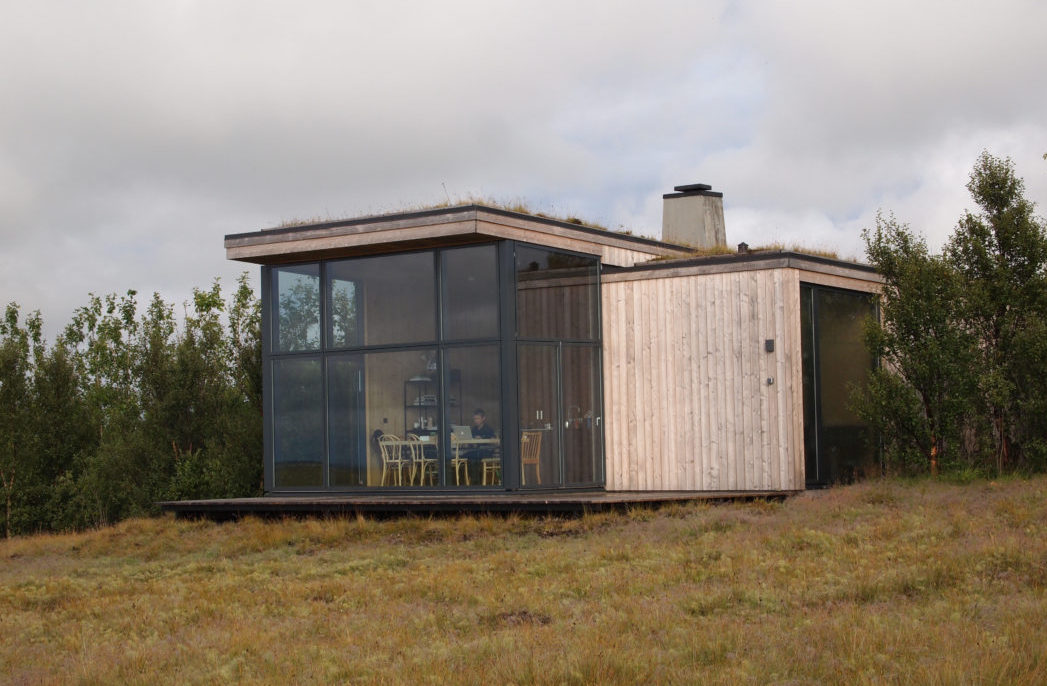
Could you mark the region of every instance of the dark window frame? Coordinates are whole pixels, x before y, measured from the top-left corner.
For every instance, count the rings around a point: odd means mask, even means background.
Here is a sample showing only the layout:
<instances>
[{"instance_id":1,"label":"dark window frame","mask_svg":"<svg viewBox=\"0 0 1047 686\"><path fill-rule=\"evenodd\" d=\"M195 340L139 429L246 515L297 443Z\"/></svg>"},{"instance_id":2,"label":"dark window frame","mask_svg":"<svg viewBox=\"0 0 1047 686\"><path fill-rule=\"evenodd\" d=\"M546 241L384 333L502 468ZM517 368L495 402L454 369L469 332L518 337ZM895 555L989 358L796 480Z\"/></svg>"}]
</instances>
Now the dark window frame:
<instances>
[{"instance_id":1,"label":"dark window frame","mask_svg":"<svg viewBox=\"0 0 1047 686\"><path fill-rule=\"evenodd\" d=\"M806 423L807 415L806 408L803 408L804 424L804 450L805 488L826 488L836 482L832 479L822 476L822 443L824 427L822 393L820 316L818 293L824 292L866 297L872 306L872 317L881 318L879 303L874 294L869 292L801 281L799 297L801 310L800 317L802 326L804 309L810 307L811 398L814 405L813 412L814 426L809 428ZM811 459L807 453L807 442L806 438L808 427L813 433L814 461L817 473L815 479L808 472L807 467ZM874 437L874 453L882 475L885 471L886 467L879 437ZM870 369L879 367L880 361L873 356ZM806 332L801 331L801 365L803 365L802 345ZM803 390L804 398L808 390L805 383ZM802 370L800 378L805 379L806 375ZM810 295L805 299L805 293Z\"/></svg>"},{"instance_id":2,"label":"dark window frame","mask_svg":"<svg viewBox=\"0 0 1047 686\"><path fill-rule=\"evenodd\" d=\"M433 260L433 289L436 310L434 340L341 346L331 346L328 316L329 282L327 270L329 263L368 258L373 256L306 260L301 262L262 265L263 384L265 416L263 422L264 450L264 488L269 493L343 493L408 492L413 494L447 492L498 494L519 489L518 347L519 343L556 343L558 360L564 345L591 347L597 356L596 373L596 402L599 409L599 444L594 482L544 487L550 490L600 488L605 484L606 461L603 416L603 367L601 282L602 264L595 255L510 240L495 241L385 253L389 255L430 253ZM438 358L439 403L437 420L441 426L449 426L446 415L450 370L446 363L447 350L495 345L499 356L502 451L502 484L495 486L456 486L447 479L445 459L440 460L440 485L432 487L358 486L331 486L329 399L328 395L329 357L356 356L363 358L370 353L422 350L435 350ZM517 246L561 253L593 260L593 338L526 339L517 335L517 287L515 250ZM273 366L274 361L295 357L319 357L321 361L323 428L323 482L320 486L282 487L275 484ZM442 253L478 245L495 245L498 321L495 336L469 339L444 338L445 283ZM273 272L279 268L319 264L320 312L320 347L316 350L276 352L273 345L277 333L274 329L277 303L273 302ZM449 455L450 439L447 431L441 431L441 456ZM564 430L558 420L558 431Z\"/></svg>"}]
</instances>

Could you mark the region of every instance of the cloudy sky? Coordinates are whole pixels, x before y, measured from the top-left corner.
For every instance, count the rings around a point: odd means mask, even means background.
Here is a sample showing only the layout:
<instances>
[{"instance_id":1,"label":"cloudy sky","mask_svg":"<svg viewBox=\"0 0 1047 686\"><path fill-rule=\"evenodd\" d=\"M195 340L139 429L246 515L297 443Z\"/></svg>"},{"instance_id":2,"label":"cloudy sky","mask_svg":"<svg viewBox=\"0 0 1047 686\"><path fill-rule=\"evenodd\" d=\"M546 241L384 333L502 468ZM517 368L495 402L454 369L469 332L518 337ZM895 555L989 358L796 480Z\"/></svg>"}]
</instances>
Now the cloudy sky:
<instances>
[{"instance_id":1,"label":"cloudy sky","mask_svg":"<svg viewBox=\"0 0 1047 686\"><path fill-rule=\"evenodd\" d=\"M803 244L861 257L860 232L882 208L923 232L937 249L971 202L963 185L980 150L1012 158L1041 214L1047 201L1047 4L1041 0L840 2L836 0L641 2L446 0L442 2L205 0L107 1L0 0L0 301L41 310L50 333L63 326L88 295L134 290L180 302L218 276L228 285L246 268L257 282L257 268L224 261L223 236L299 219L325 219L393 211L469 196L526 202L537 211L576 216L658 238L662 195L681 183L706 182L724 193L728 242Z\"/></svg>"}]
</instances>

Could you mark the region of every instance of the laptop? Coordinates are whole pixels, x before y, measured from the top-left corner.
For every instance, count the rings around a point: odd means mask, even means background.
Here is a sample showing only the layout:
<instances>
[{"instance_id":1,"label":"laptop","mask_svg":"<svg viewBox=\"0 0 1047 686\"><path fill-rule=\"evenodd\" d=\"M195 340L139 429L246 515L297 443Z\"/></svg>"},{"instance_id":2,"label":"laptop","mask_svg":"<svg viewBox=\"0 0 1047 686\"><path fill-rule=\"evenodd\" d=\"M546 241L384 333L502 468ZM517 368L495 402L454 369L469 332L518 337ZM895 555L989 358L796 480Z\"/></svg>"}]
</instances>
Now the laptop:
<instances>
[{"instance_id":1,"label":"laptop","mask_svg":"<svg viewBox=\"0 0 1047 686\"><path fill-rule=\"evenodd\" d=\"M471 426L463 425L452 425L452 432L456 441L468 441L473 439Z\"/></svg>"}]
</instances>

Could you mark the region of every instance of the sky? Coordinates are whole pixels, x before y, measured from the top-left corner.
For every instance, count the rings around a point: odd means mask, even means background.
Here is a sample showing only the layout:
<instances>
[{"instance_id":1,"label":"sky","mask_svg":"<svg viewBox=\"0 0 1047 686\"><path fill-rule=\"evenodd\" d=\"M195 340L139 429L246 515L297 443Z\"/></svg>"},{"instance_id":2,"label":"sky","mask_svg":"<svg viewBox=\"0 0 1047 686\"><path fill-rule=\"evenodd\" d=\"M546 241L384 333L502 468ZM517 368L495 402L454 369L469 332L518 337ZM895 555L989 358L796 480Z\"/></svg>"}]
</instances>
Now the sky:
<instances>
[{"instance_id":1,"label":"sky","mask_svg":"<svg viewBox=\"0 0 1047 686\"><path fill-rule=\"evenodd\" d=\"M938 251L972 203L964 185L981 150L1012 159L1041 215L1047 202L1047 4L1041 0L840 2L836 0L548 1L193 0L113 1L0 0L0 305L16 301L24 311L40 310L51 337L90 296L137 290L143 303L155 292L175 304L218 279L229 289L244 270L257 285L259 267L224 260L223 237L295 221L355 217L477 197L528 205L535 211L574 217L655 238L660 236L662 196L678 184L707 183L723 193L728 243L802 245L862 259L861 231L882 211L913 227Z\"/></svg>"}]
</instances>

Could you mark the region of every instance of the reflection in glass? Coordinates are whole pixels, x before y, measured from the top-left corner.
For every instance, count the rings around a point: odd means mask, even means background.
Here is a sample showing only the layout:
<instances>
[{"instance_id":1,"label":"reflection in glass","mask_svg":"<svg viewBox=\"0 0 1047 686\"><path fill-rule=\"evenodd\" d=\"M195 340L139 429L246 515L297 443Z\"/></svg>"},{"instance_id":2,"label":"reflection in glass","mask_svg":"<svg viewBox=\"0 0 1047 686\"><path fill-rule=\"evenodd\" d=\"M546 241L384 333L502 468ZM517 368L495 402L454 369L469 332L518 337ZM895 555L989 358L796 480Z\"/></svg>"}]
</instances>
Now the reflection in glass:
<instances>
[{"instance_id":1,"label":"reflection in glass","mask_svg":"<svg viewBox=\"0 0 1047 686\"><path fill-rule=\"evenodd\" d=\"M852 390L865 384L875 362L864 344L863 335L865 320L876 312L870 295L856 292L812 287L803 285L801 291L805 442L807 481L810 485L846 482L877 474L879 470L878 456L871 428L852 411L850 399Z\"/></svg>"},{"instance_id":2,"label":"reflection in glass","mask_svg":"<svg viewBox=\"0 0 1047 686\"><path fill-rule=\"evenodd\" d=\"M591 346L575 346L565 345L562 350L562 377L564 418L562 422L565 475L565 482L571 484L585 484L597 482L600 476L598 467L601 454L601 439L598 378L599 372L598 349Z\"/></svg>"},{"instance_id":3,"label":"reflection in glass","mask_svg":"<svg viewBox=\"0 0 1047 686\"><path fill-rule=\"evenodd\" d=\"M323 398L321 378L321 362L317 359L292 358L273 361L272 369L273 385L273 451L276 487L323 487Z\"/></svg>"},{"instance_id":4,"label":"reflection in glass","mask_svg":"<svg viewBox=\"0 0 1047 686\"><path fill-rule=\"evenodd\" d=\"M332 486L367 486L367 444L366 407L364 389L364 369L362 355L342 355L328 358L328 447L330 459L330 482Z\"/></svg>"},{"instance_id":5,"label":"reflection in glass","mask_svg":"<svg viewBox=\"0 0 1047 686\"><path fill-rule=\"evenodd\" d=\"M599 414L599 342L598 259L521 245L516 250L517 340L502 341L499 315L501 281L512 285L512 272L499 274L499 246L491 243L269 268L267 356L271 469L267 474L276 489L399 487L496 487L521 480L526 487L598 483L602 478ZM520 432L504 437L501 354L516 354ZM539 450L522 476L516 458L526 435ZM512 474L503 474L503 455L509 457ZM456 427L461 441L450 437ZM443 281L437 284L437 265Z\"/></svg>"},{"instance_id":6,"label":"reflection in glass","mask_svg":"<svg viewBox=\"0 0 1047 686\"><path fill-rule=\"evenodd\" d=\"M330 325L328 331L328 346L332 348L339 348L359 346L362 340L358 314L360 306L356 281L328 277L328 295L327 306Z\"/></svg>"},{"instance_id":7,"label":"reflection in glass","mask_svg":"<svg viewBox=\"0 0 1047 686\"><path fill-rule=\"evenodd\" d=\"M802 284L800 290L802 366L804 441L806 480L809 484L819 483L819 468L817 406L818 397L815 371L814 290L810 285Z\"/></svg>"},{"instance_id":8,"label":"reflection in glass","mask_svg":"<svg viewBox=\"0 0 1047 686\"><path fill-rule=\"evenodd\" d=\"M516 249L517 295L517 334L523 338L583 340L598 340L599 293L598 288L598 261L595 257L575 255L556 251L518 245Z\"/></svg>"},{"instance_id":9,"label":"reflection in glass","mask_svg":"<svg viewBox=\"0 0 1047 686\"><path fill-rule=\"evenodd\" d=\"M444 305L443 311L445 339L465 339L494 338L498 336L498 288L496 247L492 244L443 251Z\"/></svg>"},{"instance_id":10,"label":"reflection in glass","mask_svg":"<svg viewBox=\"0 0 1047 686\"><path fill-rule=\"evenodd\" d=\"M319 264L311 264L274 268L272 288L276 312L273 319L276 330L274 337L274 352L288 352L316 350L320 347L320 313Z\"/></svg>"},{"instance_id":11,"label":"reflection in glass","mask_svg":"<svg viewBox=\"0 0 1047 686\"><path fill-rule=\"evenodd\" d=\"M519 424L521 432L521 447L539 442L537 465L521 463L521 484L525 486L562 484L562 478L558 424L561 413L558 391L557 344L521 344L518 348L519 382Z\"/></svg>"},{"instance_id":12,"label":"reflection in glass","mask_svg":"<svg viewBox=\"0 0 1047 686\"><path fill-rule=\"evenodd\" d=\"M331 261L327 265L328 328L329 348L426 342L436 340L436 309L434 255L431 251Z\"/></svg>"},{"instance_id":13,"label":"reflection in glass","mask_svg":"<svg viewBox=\"0 0 1047 686\"><path fill-rule=\"evenodd\" d=\"M445 413L447 430L451 432L450 451L445 470L448 485L464 486L497 485L502 484L501 457L502 417L500 399L501 390L498 346L452 347L445 352L445 360L449 370L449 393ZM457 432L463 436L456 436L453 430L455 426L468 428Z\"/></svg>"},{"instance_id":14,"label":"reflection in glass","mask_svg":"<svg viewBox=\"0 0 1047 686\"><path fill-rule=\"evenodd\" d=\"M865 385L874 361L863 342L864 322L875 311L870 297L865 294L825 289L818 289L815 294L819 301L817 307L817 347L821 425L819 441L820 462L829 468L828 480L848 482L878 473L877 457L870 428L851 408L850 395L854 387Z\"/></svg>"}]
</instances>

